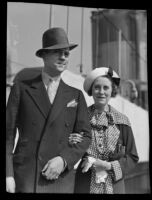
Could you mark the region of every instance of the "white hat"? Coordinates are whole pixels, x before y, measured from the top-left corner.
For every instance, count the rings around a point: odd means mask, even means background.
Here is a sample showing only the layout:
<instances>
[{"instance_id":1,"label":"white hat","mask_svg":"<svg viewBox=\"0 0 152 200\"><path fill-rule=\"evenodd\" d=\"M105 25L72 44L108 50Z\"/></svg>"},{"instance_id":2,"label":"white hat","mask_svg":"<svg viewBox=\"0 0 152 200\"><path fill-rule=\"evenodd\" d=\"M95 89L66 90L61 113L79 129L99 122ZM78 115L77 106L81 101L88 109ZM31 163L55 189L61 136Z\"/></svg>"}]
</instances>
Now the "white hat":
<instances>
[{"instance_id":1,"label":"white hat","mask_svg":"<svg viewBox=\"0 0 152 200\"><path fill-rule=\"evenodd\" d=\"M91 95L87 92L89 92L92 85L94 81L97 77L108 75L112 78L113 81L118 87L120 82L120 77L118 75L113 69L109 67L110 68L104 67L98 67L100 68L96 68L89 73L86 78L83 85L84 89L88 94L89 95Z\"/></svg>"}]
</instances>

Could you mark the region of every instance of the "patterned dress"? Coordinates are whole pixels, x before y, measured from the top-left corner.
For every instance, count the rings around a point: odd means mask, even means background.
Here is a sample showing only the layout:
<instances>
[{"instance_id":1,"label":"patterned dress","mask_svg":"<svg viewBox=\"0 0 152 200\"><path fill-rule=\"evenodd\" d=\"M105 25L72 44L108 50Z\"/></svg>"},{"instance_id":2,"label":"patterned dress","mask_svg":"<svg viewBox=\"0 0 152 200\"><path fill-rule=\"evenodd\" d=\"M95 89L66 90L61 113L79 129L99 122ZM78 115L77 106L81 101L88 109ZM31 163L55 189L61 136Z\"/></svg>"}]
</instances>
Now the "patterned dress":
<instances>
[{"instance_id":1,"label":"patterned dress","mask_svg":"<svg viewBox=\"0 0 152 200\"><path fill-rule=\"evenodd\" d=\"M94 168L92 166L91 170L91 174L90 193L100 194L99 193L109 194L113 194L113 180L117 181L118 180L122 178L122 172L120 164L118 160L111 161L111 157L113 156L120 133L120 131L117 126L117 124L125 124L129 126L131 126L129 121L127 117L124 115L120 113L111 106L107 105L104 111L105 112L100 113L96 110L94 105L92 105L89 109L89 113L90 121L92 129L92 141L87 152L89 156L103 160L112 162L111 163L112 169L108 171L107 170L108 175L105 181L105 182L96 183L96 172ZM125 147L121 147L121 149L124 153L125 155Z\"/></svg>"}]
</instances>

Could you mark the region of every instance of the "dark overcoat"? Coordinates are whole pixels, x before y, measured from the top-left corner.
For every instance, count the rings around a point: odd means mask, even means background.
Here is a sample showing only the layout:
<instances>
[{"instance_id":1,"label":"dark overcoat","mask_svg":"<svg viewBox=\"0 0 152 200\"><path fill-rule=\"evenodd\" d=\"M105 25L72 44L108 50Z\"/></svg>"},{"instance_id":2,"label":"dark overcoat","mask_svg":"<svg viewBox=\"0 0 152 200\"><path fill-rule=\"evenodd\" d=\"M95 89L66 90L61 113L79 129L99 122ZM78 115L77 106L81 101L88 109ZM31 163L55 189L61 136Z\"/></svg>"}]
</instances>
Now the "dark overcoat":
<instances>
[{"instance_id":1,"label":"dark overcoat","mask_svg":"<svg viewBox=\"0 0 152 200\"><path fill-rule=\"evenodd\" d=\"M72 193L73 191L74 178L73 171L73 167L82 156L90 144L91 138L90 127L86 103L83 95L81 91L67 85L61 80L57 92L53 105L51 105L44 85L40 74L36 77L29 80L16 81L12 88L7 104L6 119L6 176L12 176L15 178L16 186L16 192L37 193ZM57 156L61 156L67 163L67 168L60 176L56 181L47 180L41 176L41 171L48 160L49 160ZM70 145L68 141L69 134L73 132L79 132L84 131L84 139L81 143ZM14 145L14 140L16 133L16 129L18 129L19 137L17 145L14 153L12 153ZM78 104L74 107L69 107L66 105L73 100Z\"/></svg>"}]
</instances>

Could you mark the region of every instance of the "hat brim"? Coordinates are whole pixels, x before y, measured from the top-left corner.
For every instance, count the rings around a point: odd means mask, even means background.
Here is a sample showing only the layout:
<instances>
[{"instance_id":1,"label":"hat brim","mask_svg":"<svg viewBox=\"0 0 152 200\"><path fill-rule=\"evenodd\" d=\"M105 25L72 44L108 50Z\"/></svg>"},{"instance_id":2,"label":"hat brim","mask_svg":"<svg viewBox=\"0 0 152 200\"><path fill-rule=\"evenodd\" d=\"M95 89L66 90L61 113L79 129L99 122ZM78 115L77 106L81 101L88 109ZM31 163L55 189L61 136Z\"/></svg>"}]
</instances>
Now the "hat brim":
<instances>
[{"instance_id":1,"label":"hat brim","mask_svg":"<svg viewBox=\"0 0 152 200\"><path fill-rule=\"evenodd\" d=\"M103 76L107 75L108 69L107 67L99 67L101 68L97 68L90 72L86 78L84 82L83 87L86 93L90 96L91 96L90 93L90 88L91 88L93 83L95 79L101 76ZM120 82L120 78L117 73L113 71L113 72L114 73L112 78L113 82L117 85L115 86L119 86Z\"/></svg>"},{"instance_id":2,"label":"hat brim","mask_svg":"<svg viewBox=\"0 0 152 200\"><path fill-rule=\"evenodd\" d=\"M42 57L42 53L46 51L47 50L53 50L60 49L69 48L69 50L71 50L78 46L78 44L60 44L56 45L49 47L44 48L37 50L35 54L37 55L35 56Z\"/></svg>"}]
</instances>

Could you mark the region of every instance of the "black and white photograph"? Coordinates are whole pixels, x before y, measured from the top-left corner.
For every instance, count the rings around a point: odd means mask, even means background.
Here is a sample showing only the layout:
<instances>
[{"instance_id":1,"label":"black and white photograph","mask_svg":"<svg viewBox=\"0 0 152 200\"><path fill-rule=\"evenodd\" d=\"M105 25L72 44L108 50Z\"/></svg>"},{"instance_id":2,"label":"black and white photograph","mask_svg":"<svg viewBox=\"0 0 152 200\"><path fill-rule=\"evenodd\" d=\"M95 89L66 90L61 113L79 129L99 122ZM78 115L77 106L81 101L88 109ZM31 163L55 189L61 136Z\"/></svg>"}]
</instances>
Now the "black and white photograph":
<instances>
[{"instance_id":1,"label":"black and white photograph","mask_svg":"<svg viewBox=\"0 0 152 200\"><path fill-rule=\"evenodd\" d=\"M6 193L78 194L150 194L150 175L149 168L150 142L148 84L147 45L147 9L141 9L94 7L63 4L53 4L49 3L7 2L6 61Z\"/></svg>"}]
</instances>

